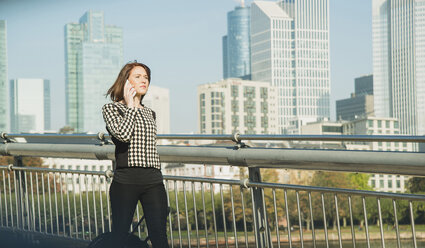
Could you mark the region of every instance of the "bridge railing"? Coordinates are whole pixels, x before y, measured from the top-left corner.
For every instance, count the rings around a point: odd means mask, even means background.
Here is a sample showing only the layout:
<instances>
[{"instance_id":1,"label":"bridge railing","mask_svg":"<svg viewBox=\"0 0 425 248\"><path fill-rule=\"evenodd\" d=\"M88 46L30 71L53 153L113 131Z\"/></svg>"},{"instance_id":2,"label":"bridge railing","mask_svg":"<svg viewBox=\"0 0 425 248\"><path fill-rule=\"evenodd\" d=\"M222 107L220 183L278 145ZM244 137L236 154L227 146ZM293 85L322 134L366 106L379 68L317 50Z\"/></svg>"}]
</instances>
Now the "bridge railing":
<instances>
[{"instance_id":1,"label":"bridge railing","mask_svg":"<svg viewBox=\"0 0 425 248\"><path fill-rule=\"evenodd\" d=\"M423 153L394 152L307 150L245 147L239 142L233 147L194 147L160 146L159 150L162 162L186 162L202 164L224 164L248 168L248 174L239 180L231 180L174 176L164 175L164 182L171 211L169 215L167 229L171 247L211 247L282 247L321 247L341 247L346 244L350 246L383 247L389 242L395 242L399 248L406 242L417 248L419 240L425 238L424 232L416 230L418 215L418 208L425 206L425 195L418 195L270 183L261 181L260 168L300 169L399 174L406 175L425 175L425 158ZM110 231L111 223L108 190L113 173L109 171L84 171L29 167L22 167L22 156L113 159L113 146L106 144L64 144L8 142L0 145L0 154L14 156L14 165L0 166L0 223L2 228L89 240L103 232ZM146 225L141 225L137 232L142 238L147 236ZM139 204L134 217L135 222L142 216L143 210Z\"/></svg>"}]
</instances>

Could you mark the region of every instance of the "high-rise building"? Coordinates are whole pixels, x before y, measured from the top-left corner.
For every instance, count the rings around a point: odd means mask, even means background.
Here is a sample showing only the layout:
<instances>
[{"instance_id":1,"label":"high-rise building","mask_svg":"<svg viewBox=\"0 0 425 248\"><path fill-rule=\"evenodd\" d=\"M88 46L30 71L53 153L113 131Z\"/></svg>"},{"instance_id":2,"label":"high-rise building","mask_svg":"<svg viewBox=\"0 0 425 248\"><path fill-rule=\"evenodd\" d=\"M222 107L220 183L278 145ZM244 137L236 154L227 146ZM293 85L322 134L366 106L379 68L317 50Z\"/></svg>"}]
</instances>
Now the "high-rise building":
<instances>
[{"instance_id":1,"label":"high-rise building","mask_svg":"<svg viewBox=\"0 0 425 248\"><path fill-rule=\"evenodd\" d=\"M156 115L157 133L160 134L170 134L170 98L169 89L160 87L154 85L150 85L147 93L144 97L142 102L148 107L155 111Z\"/></svg>"},{"instance_id":2,"label":"high-rise building","mask_svg":"<svg viewBox=\"0 0 425 248\"><path fill-rule=\"evenodd\" d=\"M355 94L356 96L365 95L373 95L373 75L371 74L367 75L366 75L356 78L355 79Z\"/></svg>"},{"instance_id":3,"label":"high-rise building","mask_svg":"<svg viewBox=\"0 0 425 248\"><path fill-rule=\"evenodd\" d=\"M237 132L244 134L277 134L277 122L276 113L277 109L275 88L270 86L270 83L244 80L236 78L230 78L214 83L203 84L198 86L198 126L201 134L229 134Z\"/></svg>"},{"instance_id":4,"label":"high-rise building","mask_svg":"<svg viewBox=\"0 0 425 248\"><path fill-rule=\"evenodd\" d=\"M366 75L356 78L355 79L355 93L352 93L350 98L338 100L336 102L336 114L337 120L353 120L359 118L363 118L367 116L374 116L374 107L373 84L373 75Z\"/></svg>"},{"instance_id":5,"label":"high-rise building","mask_svg":"<svg viewBox=\"0 0 425 248\"><path fill-rule=\"evenodd\" d=\"M50 112L50 81L42 79L15 79L10 81L10 109L11 131L15 133L22 132L42 132L50 130L51 117Z\"/></svg>"},{"instance_id":6,"label":"high-rise building","mask_svg":"<svg viewBox=\"0 0 425 248\"><path fill-rule=\"evenodd\" d=\"M245 7L242 2L242 5L227 13L227 35L223 37L222 41L223 45L223 78L237 78L250 79L251 70L250 57L250 7Z\"/></svg>"},{"instance_id":7,"label":"high-rise building","mask_svg":"<svg viewBox=\"0 0 425 248\"><path fill-rule=\"evenodd\" d=\"M278 2L256 1L251 4L251 68L252 80L270 82L278 91L278 133L299 133L300 126L306 123L330 117L330 87L329 30L329 0L286 0Z\"/></svg>"},{"instance_id":8,"label":"high-rise building","mask_svg":"<svg viewBox=\"0 0 425 248\"><path fill-rule=\"evenodd\" d=\"M408 0L404 1L388 0L372 0L372 23L373 57L375 112L376 116L397 118L400 122L400 130L401 134L421 135L425 134L425 25L425 0Z\"/></svg>"},{"instance_id":9,"label":"high-rise building","mask_svg":"<svg viewBox=\"0 0 425 248\"><path fill-rule=\"evenodd\" d=\"M79 23L70 23L65 25L65 63L66 85L66 122L78 132L97 132L104 129L104 123L100 109L108 101L104 96L109 87L113 84L123 63L122 38L122 29L118 27L109 25L104 25L104 16L102 11L88 11L80 18Z\"/></svg>"},{"instance_id":10,"label":"high-rise building","mask_svg":"<svg viewBox=\"0 0 425 248\"><path fill-rule=\"evenodd\" d=\"M0 20L0 132L10 132L9 123L8 92L9 92L8 88L7 77L8 73L7 60L7 35L6 20Z\"/></svg>"}]
</instances>

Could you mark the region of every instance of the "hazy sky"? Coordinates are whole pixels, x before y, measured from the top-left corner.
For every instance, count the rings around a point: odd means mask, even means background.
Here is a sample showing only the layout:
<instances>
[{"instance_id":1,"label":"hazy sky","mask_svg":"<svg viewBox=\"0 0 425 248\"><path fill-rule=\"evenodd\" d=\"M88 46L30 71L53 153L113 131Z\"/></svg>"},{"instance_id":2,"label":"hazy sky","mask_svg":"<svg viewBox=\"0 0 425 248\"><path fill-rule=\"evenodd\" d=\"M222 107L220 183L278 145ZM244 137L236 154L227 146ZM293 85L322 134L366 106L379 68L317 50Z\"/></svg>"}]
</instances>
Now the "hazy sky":
<instances>
[{"instance_id":1,"label":"hazy sky","mask_svg":"<svg viewBox=\"0 0 425 248\"><path fill-rule=\"evenodd\" d=\"M0 0L0 19L7 20L8 64L8 78L40 78L49 79L51 83L52 121L52 129L58 129L65 125L65 94L64 25L78 20L88 9L104 11L105 24L123 27L124 43L124 62L136 59L150 66L152 70L152 84L170 89L171 133L197 132L197 108L196 85L217 81L222 78L222 36L226 34L227 12L233 10L239 3L233 0L190 0L176 1L166 0L162 1L130 0L115 1L109 0ZM335 119L335 100L346 98L354 91L354 78L366 74L372 73L371 0L330 0L331 72L331 118Z\"/></svg>"}]
</instances>

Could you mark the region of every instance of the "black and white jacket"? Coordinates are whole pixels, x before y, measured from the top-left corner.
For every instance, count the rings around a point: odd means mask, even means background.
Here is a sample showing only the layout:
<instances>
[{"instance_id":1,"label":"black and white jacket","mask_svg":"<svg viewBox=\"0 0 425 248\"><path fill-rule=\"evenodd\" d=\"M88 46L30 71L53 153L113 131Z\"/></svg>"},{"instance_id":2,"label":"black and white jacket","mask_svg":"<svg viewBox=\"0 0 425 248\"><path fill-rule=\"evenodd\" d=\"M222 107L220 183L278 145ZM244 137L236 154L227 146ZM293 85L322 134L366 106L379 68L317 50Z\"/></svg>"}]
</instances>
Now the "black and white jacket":
<instances>
[{"instance_id":1,"label":"black and white jacket","mask_svg":"<svg viewBox=\"0 0 425 248\"><path fill-rule=\"evenodd\" d=\"M117 102L114 102L103 105L102 112L106 127L111 136L116 147L115 152L117 169L128 167L152 167L160 169L160 162L156 144L156 123L155 112L149 108L145 106L141 109L137 108L128 108L125 104Z\"/></svg>"}]
</instances>

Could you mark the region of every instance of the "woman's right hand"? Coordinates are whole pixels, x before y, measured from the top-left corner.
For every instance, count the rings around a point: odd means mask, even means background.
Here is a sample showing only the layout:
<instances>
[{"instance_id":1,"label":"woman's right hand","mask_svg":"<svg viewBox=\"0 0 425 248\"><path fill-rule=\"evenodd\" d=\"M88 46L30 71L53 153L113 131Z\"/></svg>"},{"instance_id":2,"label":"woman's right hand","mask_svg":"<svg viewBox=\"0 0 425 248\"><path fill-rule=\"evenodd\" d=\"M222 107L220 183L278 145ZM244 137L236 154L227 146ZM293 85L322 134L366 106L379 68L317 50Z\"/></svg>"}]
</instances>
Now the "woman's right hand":
<instances>
[{"instance_id":1,"label":"woman's right hand","mask_svg":"<svg viewBox=\"0 0 425 248\"><path fill-rule=\"evenodd\" d=\"M124 99L128 108L129 106L130 108L135 107L135 105L134 96L136 95L136 91L129 81L127 80L124 87Z\"/></svg>"}]
</instances>

